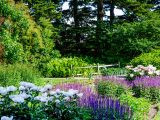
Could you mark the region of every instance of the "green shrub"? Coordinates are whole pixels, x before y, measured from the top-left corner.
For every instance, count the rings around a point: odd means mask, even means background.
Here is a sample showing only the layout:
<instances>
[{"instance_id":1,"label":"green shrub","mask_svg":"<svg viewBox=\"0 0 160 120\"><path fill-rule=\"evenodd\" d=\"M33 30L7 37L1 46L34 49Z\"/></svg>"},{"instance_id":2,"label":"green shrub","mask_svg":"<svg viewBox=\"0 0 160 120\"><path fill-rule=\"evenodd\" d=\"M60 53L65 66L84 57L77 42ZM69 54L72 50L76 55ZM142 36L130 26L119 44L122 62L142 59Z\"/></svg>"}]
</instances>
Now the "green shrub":
<instances>
[{"instance_id":1,"label":"green shrub","mask_svg":"<svg viewBox=\"0 0 160 120\"><path fill-rule=\"evenodd\" d=\"M135 65L133 66L141 65L148 66L150 64L158 68L159 70L160 68L160 50L154 50L148 53L144 53L137 57L131 60L130 64Z\"/></svg>"},{"instance_id":2,"label":"green shrub","mask_svg":"<svg viewBox=\"0 0 160 120\"><path fill-rule=\"evenodd\" d=\"M43 63L45 63L49 61L53 58L61 56L58 50L55 50L55 46L54 41L57 37L58 31L52 24L50 19L47 19L42 17L39 19L39 23L37 24L29 14L29 10L27 6L23 4L19 3L15 4L14 0L0 0L0 16L4 16L4 24L2 21L2 24L0 28L0 44L3 46L4 50L3 58L5 63L13 64L19 62L25 62L34 63L40 71L42 67L43 69Z\"/></svg>"},{"instance_id":3,"label":"green shrub","mask_svg":"<svg viewBox=\"0 0 160 120\"><path fill-rule=\"evenodd\" d=\"M102 75L108 76L115 75L125 75L127 72L125 68L108 68L106 69L102 69L101 71Z\"/></svg>"},{"instance_id":4,"label":"green shrub","mask_svg":"<svg viewBox=\"0 0 160 120\"><path fill-rule=\"evenodd\" d=\"M120 99L121 103L125 104L129 104L127 105L130 106L133 112L132 111L133 115L132 119L135 120L147 120L149 109L151 106L151 105L148 100L147 100L144 98L136 98L131 95L131 93L127 93L129 94L122 94L120 97Z\"/></svg>"},{"instance_id":5,"label":"green shrub","mask_svg":"<svg viewBox=\"0 0 160 120\"><path fill-rule=\"evenodd\" d=\"M54 59L49 62L46 67L46 76L51 77L66 77L78 74L84 74L82 75L87 76L94 71L92 68L77 68L80 67L85 66L89 66L89 64L80 58L76 57L72 58L60 58Z\"/></svg>"},{"instance_id":6,"label":"green shrub","mask_svg":"<svg viewBox=\"0 0 160 120\"><path fill-rule=\"evenodd\" d=\"M11 85L18 85L20 81L26 81L35 83L39 83L37 81L40 77L39 73L30 66L28 65L18 64L15 64L11 65L0 65L0 84L4 86Z\"/></svg>"},{"instance_id":7,"label":"green shrub","mask_svg":"<svg viewBox=\"0 0 160 120\"><path fill-rule=\"evenodd\" d=\"M121 94L125 93L130 89L125 85L127 84L123 83L121 85L120 81L116 80L118 81L111 79L107 79L105 80L101 80L96 83L96 88L99 94L104 95L106 96L115 98L120 97Z\"/></svg>"},{"instance_id":8,"label":"green shrub","mask_svg":"<svg viewBox=\"0 0 160 120\"><path fill-rule=\"evenodd\" d=\"M160 90L157 88L151 87L153 88L148 88L137 86L139 87L135 86L132 88L134 95L134 96L140 98L138 97L143 97L154 103L160 101Z\"/></svg>"}]
</instances>

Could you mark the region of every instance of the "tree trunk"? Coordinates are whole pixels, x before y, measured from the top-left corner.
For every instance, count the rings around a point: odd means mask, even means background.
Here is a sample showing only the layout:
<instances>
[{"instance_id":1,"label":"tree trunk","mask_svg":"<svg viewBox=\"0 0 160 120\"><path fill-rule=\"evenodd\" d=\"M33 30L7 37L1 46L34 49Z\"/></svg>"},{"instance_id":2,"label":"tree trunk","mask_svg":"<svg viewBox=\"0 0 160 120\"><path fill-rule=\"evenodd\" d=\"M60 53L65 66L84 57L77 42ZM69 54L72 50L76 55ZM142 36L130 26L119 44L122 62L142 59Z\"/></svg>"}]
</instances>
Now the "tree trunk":
<instances>
[{"instance_id":1,"label":"tree trunk","mask_svg":"<svg viewBox=\"0 0 160 120\"><path fill-rule=\"evenodd\" d=\"M114 20L115 15L114 14L114 0L110 0L110 26L112 27Z\"/></svg>"},{"instance_id":2,"label":"tree trunk","mask_svg":"<svg viewBox=\"0 0 160 120\"><path fill-rule=\"evenodd\" d=\"M76 40L76 50L78 51L81 49L79 48L80 46L79 47L80 41L80 37L79 28L79 24L78 11L78 0L73 0L73 13L74 23L76 34L75 38Z\"/></svg>"},{"instance_id":3,"label":"tree trunk","mask_svg":"<svg viewBox=\"0 0 160 120\"><path fill-rule=\"evenodd\" d=\"M97 14L98 12L97 17L97 21L103 21L104 14L103 5L103 0L98 0L97 3Z\"/></svg>"},{"instance_id":4,"label":"tree trunk","mask_svg":"<svg viewBox=\"0 0 160 120\"><path fill-rule=\"evenodd\" d=\"M102 30L101 32L102 28L101 30L102 25L101 24L103 21L104 13L103 4L103 0L97 0L97 21L96 32L96 36L95 47L94 56L100 56L101 54L101 34Z\"/></svg>"}]
</instances>

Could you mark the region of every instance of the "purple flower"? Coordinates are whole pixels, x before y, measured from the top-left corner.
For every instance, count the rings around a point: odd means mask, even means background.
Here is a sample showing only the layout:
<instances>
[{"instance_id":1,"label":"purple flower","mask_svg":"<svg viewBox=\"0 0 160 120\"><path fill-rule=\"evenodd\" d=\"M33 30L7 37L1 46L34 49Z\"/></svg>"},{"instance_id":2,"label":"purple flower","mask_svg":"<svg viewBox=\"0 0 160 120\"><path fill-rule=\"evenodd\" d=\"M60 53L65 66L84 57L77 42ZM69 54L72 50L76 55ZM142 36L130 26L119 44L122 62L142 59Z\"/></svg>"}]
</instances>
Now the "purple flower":
<instances>
[{"instance_id":1,"label":"purple flower","mask_svg":"<svg viewBox=\"0 0 160 120\"><path fill-rule=\"evenodd\" d=\"M128 106L121 106L119 100L115 100L111 98L102 96L100 95L91 88L90 87L77 82L78 83L63 83L59 85L56 85L54 89L58 89L65 90L73 89L77 90L81 93L83 93L83 96L79 99L78 104L79 106L84 107L90 108L92 111L93 116L96 115L98 116L96 117L100 119L103 116L103 117L108 118L108 116L112 116L113 117L115 113L120 115L122 118L126 112L128 113L128 111L123 110L126 109L124 108L128 109ZM115 77L103 77L102 80L106 80L114 82L117 82L118 84L122 84L128 87L130 84L128 82L121 78L122 79L119 79ZM103 115L101 114L104 114L104 117ZM98 80L97 78L96 80ZM111 114L113 115L110 115Z\"/></svg>"},{"instance_id":2,"label":"purple flower","mask_svg":"<svg viewBox=\"0 0 160 120\"><path fill-rule=\"evenodd\" d=\"M132 82L132 86L142 87L146 88L150 88L154 87L155 88L160 88L160 76L148 77L150 76L145 76L143 77L138 77Z\"/></svg>"}]
</instances>

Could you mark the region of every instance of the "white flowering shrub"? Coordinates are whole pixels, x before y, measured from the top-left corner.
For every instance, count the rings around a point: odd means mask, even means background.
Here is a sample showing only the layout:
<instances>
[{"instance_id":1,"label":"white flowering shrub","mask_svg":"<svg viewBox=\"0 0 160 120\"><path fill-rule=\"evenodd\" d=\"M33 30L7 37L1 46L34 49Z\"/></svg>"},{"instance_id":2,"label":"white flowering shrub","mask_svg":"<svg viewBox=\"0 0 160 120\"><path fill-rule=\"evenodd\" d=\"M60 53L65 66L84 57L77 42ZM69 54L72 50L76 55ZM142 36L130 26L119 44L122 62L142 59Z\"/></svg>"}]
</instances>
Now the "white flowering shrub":
<instances>
[{"instance_id":1,"label":"white flowering shrub","mask_svg":"<svg viewBox=\"0 0 160 120\"><path fill-rule=\"evenodd\" d=\"M139 65L135 67L131 66L126 66L126 68L128 71L128 72L127 76L126 76L128 80L133 80L136 78L134 77L148 76L159 76L160 74L160 70L156 70L158 69L152 65L150 65L146 66L146 67L142 65Z\"/></svg>"},{"instance_id":2,"label":"white flowering shrub","mask_svg":"<svg viewBox=\"0 0 160 120\"><path fill-rule=\"evenodd\" d=\"M40 120L44 119L46 120L50 119L61 120L70 120L74 118L81 119L83 119L83 113L81 109L77 105L77 101L83 94L78 92L78 90L75 90L71 89L67 91L62 91L58 89L54 91L53 92L52 85L45 85L44 87L40 87L28 82L21 82L19 88L12 86L4 87L0 87L0 112L1 120L13 120L11 119L20 120Z\"/></svg>"}]
</instances>

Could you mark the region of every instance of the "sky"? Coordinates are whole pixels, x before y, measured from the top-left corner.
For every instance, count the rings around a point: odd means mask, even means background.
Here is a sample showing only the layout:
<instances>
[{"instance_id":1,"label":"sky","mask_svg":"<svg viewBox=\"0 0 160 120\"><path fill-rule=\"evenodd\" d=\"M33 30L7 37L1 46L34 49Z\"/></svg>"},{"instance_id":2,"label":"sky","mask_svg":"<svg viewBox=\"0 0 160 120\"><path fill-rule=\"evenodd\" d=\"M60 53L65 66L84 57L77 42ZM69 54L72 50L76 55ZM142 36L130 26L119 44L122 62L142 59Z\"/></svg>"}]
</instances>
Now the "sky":
<instances>
[{"instance_id":1,"label":"sky","mask_svg":"<svg viewBox=\"0 0 160 120\"><path fill-rule=\"evenodd\" d=\"M122 10L118 9L114 9L114 12L116 16L120 16L124 14L124 12ZM69 2L64 2L64 4L62 6L62 10L66 10L69 9ZM106 10L105 15L110 16L110 12L108 10L107 12ZM91 9L96 9L94 7Z\"/></svg>"}]
</instances>

